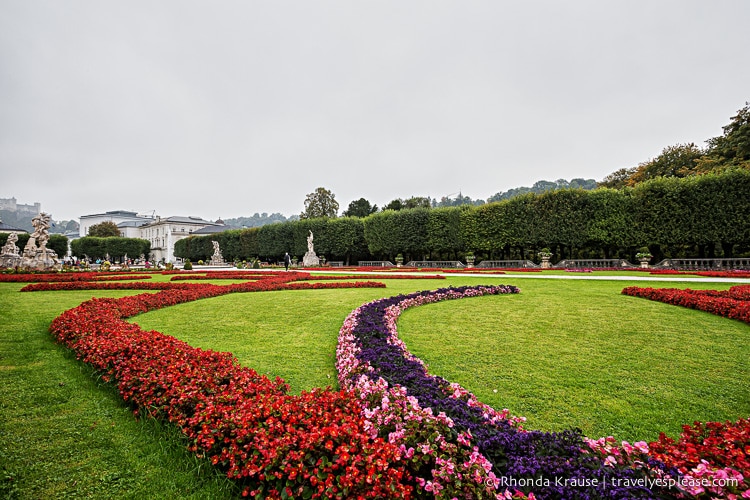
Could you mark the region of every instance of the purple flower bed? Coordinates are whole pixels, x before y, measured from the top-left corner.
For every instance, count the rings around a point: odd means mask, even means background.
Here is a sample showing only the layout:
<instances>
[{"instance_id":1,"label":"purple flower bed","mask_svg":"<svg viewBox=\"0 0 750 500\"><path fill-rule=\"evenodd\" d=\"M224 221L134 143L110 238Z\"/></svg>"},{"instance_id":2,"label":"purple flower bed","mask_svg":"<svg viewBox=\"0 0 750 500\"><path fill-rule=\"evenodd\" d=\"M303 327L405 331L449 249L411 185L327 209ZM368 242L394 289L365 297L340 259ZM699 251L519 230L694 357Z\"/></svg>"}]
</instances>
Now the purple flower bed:
<instances>
[{"instance_id":1,"label":"purple flower bed","mask_svg":"<svg viewBox=\"0 0 750 500\"><path fill-rule=\"evenodd\" d=\"M573 429L557 433L524 430L521 425L522 419L510 416L507 410L499 412L480 402L466 390L441 378L429 374L421 360L411 355L397 336L395 324L399 314L408 307L449 299L491 294L519 293L514 286L481 286L439 289L382 299L365 304L352 313L342 329L337 354L337 366L342 387L355 389L374 411L384 413L388 402L401 393L415 411L422 411L439 417L441 439L457 443L459 450L448 458L454 466L460 465L462 453L472 452L479 467L474 476L455 466L449 475L438 476L435 471L438 467L427 458L427 465L432 466L432 478L423 473L425 487L437 497L471 493L475 497L564 499L613 498L657 498L657 494L647 487L655 479L676 476L676 470L665 471L661 463L653 460L622 465L605 461L591 450L580 430ZM398 426L398 415L383 419L389 424L383 428L373 418L373 427L379 432L396 430L397 435L388 439L408 451L415 438ZM467 477L472 477L474 490L467 488ZM492 487L492 495L482 485Z\"/></svg>"}]
</instances>

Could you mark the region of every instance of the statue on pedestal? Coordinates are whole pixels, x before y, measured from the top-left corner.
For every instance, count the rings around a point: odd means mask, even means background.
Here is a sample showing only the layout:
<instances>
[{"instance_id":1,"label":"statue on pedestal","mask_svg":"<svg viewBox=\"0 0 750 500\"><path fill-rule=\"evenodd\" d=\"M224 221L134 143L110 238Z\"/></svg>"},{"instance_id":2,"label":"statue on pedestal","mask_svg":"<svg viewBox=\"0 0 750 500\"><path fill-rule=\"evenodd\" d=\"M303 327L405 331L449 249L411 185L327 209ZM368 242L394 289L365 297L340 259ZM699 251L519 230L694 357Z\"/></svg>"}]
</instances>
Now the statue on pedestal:
<instances>
[{"instance_id":1,"label":"statue on pedestal","mask_svg":"<svg viewBox=\"0 0 750 500\"><path fill-rule=\"evenodd\" d=\"M20 266L22 259L19 253L19 249L16 243L18 240L18 236L16 232L11 232L9 235L5 244L0 252L0 268L15 268Z\"/></svg>"},{"instance_id":2,"label":"statue on pedestal","mask_svg":"<svg viewBox=\"0 0 750 500\"><path fill-rule=\"evenodd\" d=\"M58 271L62 269L62 265L58 259L56 252L46 247L49 237L50 215L43 212L32 219L32 224L35 229L31 235L24 249L20 267L31 270L53 270Z\"/></svg>"},{"instance_id":3,"label":"statue on pedestal","mask_svg":"<svg viewBox=\"0 0 750 500\"><path fill-rule=\"evenodd\" d=\"M212 241L214 251L212 256L209 262L209 265L215 265L217 266L226 264L225 263L219 247L219 242L215 241Z\"/></svg>"},{"instance_id":4,"label":"statue on pedestal","mask_svg":"<svg viewBox=\"0 0 750 500\"><path fill-rule=\"evenodd\" d=\"M305 254L303 258L303 267L316 267L320 265L320 260L316 255L314 251L313 240L313 235L312 231L309 231L309 235L307 238L307 242L308 250Z\"/></svg>"}]
</instances>

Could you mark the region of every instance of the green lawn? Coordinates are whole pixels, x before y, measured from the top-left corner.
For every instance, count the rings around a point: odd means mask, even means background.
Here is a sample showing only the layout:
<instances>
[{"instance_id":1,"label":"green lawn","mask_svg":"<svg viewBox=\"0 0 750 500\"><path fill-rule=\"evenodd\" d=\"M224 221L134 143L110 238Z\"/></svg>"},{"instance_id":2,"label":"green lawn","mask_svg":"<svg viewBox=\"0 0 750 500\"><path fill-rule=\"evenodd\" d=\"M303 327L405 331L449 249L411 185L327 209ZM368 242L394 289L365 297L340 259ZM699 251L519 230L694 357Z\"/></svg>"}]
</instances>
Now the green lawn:
<instances>
[{"instance_id":1,"label":"green lawn","mask_svg":"<svg viewBox=\"0 0 750 500\"><path fill-rule=\"evenodd\" d=\"M620 290L634 282L522 279L503 275L441 280L388 280L386 289L317 290L236 294L174 306L132 319L144 328L158 330L201 347L233 352L245 365L288 381L294 391L335 384L334 358L337 333L346 315L362 303L382 296L460 284L505 283L521 287L521 295L482 297L434 304L406 311L399 323L399 331L411 350L429 364L432 372L463 385L489 404L528 418L527 428L554 430L576 425L593 437L611 434L620 439L654 439L660 429L676 436L681 424L699 420L734 419L750 415L748 325L703 313L620 295ZM123 296L129 292L17 292L23 285L1 283L0 288L0 498L220 498L232 495L232 485L201 461L188 454L170 430L152 423L135 421L112 389L91 376L90 371L52 341L46 328L56 315L93 296ZM725 289L729 284L700 283L689 287ZM642 286L689 286L677 283L642 284Z\"/></svg>"}]
</instances>

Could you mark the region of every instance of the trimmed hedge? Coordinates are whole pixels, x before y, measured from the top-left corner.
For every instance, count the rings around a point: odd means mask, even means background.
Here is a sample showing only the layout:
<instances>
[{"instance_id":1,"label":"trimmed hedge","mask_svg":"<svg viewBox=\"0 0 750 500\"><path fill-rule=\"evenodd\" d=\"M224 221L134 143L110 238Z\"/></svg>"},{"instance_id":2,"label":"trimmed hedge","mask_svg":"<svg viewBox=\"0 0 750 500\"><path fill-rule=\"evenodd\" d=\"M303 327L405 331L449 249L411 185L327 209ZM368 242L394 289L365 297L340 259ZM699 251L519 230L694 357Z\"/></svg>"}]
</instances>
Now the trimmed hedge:
<instances>
[{"instance_id":1,"label":"trimmed hedge","mask_svg":"<svg viewBox=\"0 0 750 500\"><path fill-rule=\"evenodd\" d=\"M352 263L357 260L392 260L400 253L407 260L454 260L470 250L477 255L477 259L533 259L540 248L549 247L557 260L564 258L634 258L637 249L647 245L657 260L666 257L732 257L738 254L750 254L750 169L735 169L685 178L659 178L620 190L602 188L591 191L579 189L562 189L539 194L531 193L503 201L484 205L429 209L421 208L379 212L363 218L306 219L201 237L192 236L176 243L174 255L195 261L209 258L212 252L211 240L219 239L226 260L246 260L257 257L276 262L287 252L301 259L307 250L306 237L312 230L316 253L329 259Z\"/></svg>"}]
</instances>

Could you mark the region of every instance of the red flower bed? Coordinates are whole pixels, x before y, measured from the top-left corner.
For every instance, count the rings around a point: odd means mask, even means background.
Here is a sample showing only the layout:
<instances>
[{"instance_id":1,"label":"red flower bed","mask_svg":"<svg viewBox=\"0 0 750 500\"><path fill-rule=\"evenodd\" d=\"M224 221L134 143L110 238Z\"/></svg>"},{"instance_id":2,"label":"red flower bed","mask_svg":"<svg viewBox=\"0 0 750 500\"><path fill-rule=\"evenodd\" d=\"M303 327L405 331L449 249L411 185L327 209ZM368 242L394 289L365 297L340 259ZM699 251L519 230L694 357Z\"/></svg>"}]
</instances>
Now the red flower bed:
<instances>
[{"instance_id":1,"label":"red flower bed","mask_svg":"<svg viewBox=\"0 0 750 500\"><path fill-rule=\"evenodd\" d=\"M733 286L729 291L679 289L667 288L661 289L634 287L628 287L622 290L623 294L632 296L641 297L666 303L696 309L745 322L750 324L750 285Z\"/></svg>"},{"instance_id":2,"label":"red flower bed","mask_svg":"<svg viewBox=\"0 0 750 500\"><path fill-rule=\"evenodd\" d=\"M98 281L88 281L56 282L34 283L27 285L20 289L21 292L44 291L60 291L83 290L168 290L173 289L188 288L196 285L185 283L149 282L102 282Z\"/></svg>"},{"instance_id":3,"label":"red flower bed","mask_svg":"<svg viewBox=\"0 0 750 500\"><path fill-rule=\"evenodd\" d=\"M695 496L706 494L712 497L719 495L723 498L733 494L746 493L740 498L750 498L750 419L741 419L736 422L710 422L703 424L696 421L693 426L685 425L678 442L661 433L658 441L649 444L650 456L662 461L668 466L673 466L686 476L686 492Z\"/></svg>"},{"instance_id":4,"label":"red flower bed","mask_svg":"<svg viewBox=\"0 0 750 500\"><path fill-rule=\"evenodd\" d=\"M150 310L231 292L292 287L346 286L346 283L285 283L279 278L226 286L192 284L187 287L114 299L93 299L65 312L53 321L50 330L60 342L74 350L78 358L100 370L104 379L116 383L123 398L134 406L136 412L169 421L178 426L190 442L190 449L208 458L242 486L243 495L259 498L407 498L412 496L413 482L406 471L399 448L379 438L371 438L365 426L359 401L351 393L317 390L296 396L286 394L287 386L280 378L272 381L251 369L242 367L231 354L202 350L155 331L145 331L123 319Z\"/></svg>"},{"instance_id":5,"label":"red flower bed","mask_svg":"<svg viewBox=\"0 0 750 500\"><path fill-rule=\"evenodd\" d=\"M220 287L226 293L237 292L302 289L345 288L382 288L386 286L382 283L369 281L326 283L311 283L310 280L327 279L339 281L357 279L353 276L315 277L306 273L293 272L289 273L215 273L221 276L217 279L252 279L252 281ZM170 282L143 282L113 283L94 281L50 282L29 284L21 289L22 292L41 291L100 290L185 290L198 289L209 285L194 283L179 283L173 282L183 279L212 279L212 276L206 277L198 275L195 276L173 276Z\"/></svg>"},{"instance_id":6,"label":"red flower bed","mask_svg":"<svg viewBox=\"0 0 750 500\"><path fill-rule=\"evenodd\" d=\"M143 274L96 272L85 272L59 273L30 273L8 274L0 274L0 282L38 283L39 282L76 282L97 281L136 280L151 279L151 275Z\"/></svg>"},{"instance_id":7,"label":"red flower bed","mask_svg":"<svg viewBox=\"0 0 750 500\"><path fill-rule=\"evenodd\" d=\"M229 279L252 280L269 278L278 276L281 273L275 272L254 272L232 271L212 271L208 272L202 272L199 274L192 274L194 273L184 274L172 275L170 281L193 280L220 280ZM284 273L296 275L304 273Z\"/></svg>"}]
</instances>

